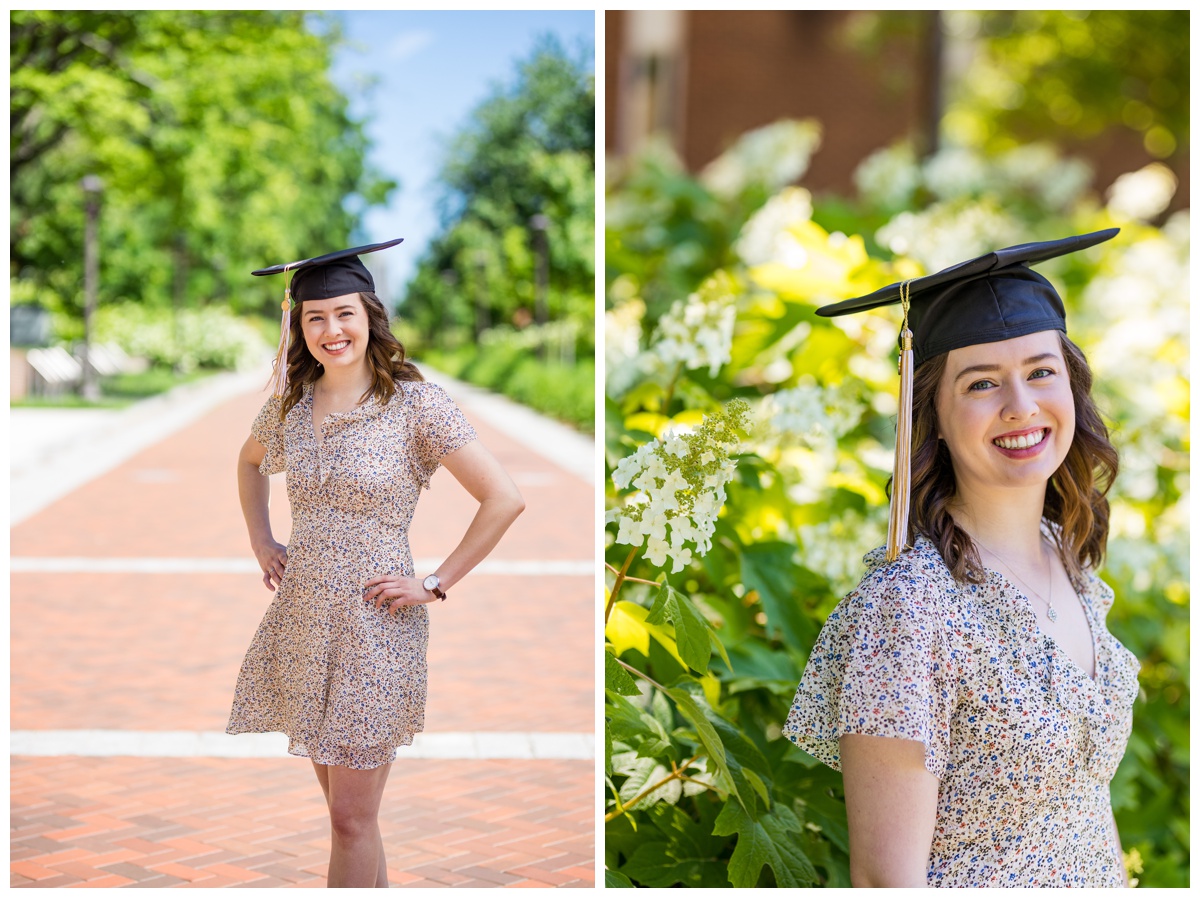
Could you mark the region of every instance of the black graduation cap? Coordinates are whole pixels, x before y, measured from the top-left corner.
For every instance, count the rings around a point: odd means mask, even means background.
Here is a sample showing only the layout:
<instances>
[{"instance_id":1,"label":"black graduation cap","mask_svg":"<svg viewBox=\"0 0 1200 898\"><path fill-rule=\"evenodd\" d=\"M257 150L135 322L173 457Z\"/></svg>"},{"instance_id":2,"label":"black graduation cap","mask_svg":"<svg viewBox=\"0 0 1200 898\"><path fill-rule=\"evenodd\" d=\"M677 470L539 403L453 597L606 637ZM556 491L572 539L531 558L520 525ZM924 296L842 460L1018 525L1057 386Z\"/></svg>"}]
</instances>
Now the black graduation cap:
<instances>
[{"instance_id":1,"label":"black graduation cap","mask_svg":"<svg viewBox=\"0 0 1200 898\"><path fill-rule=\"evenodd\" d=\"M1066 330L1063 302L1049 281L1028 267L1035 263L1082 250L1113 238L1120 230L1113 228L1057 240L1029 243L998 250L920 278L890 285L870 294L817 309L817 315L834 317L903 302L902 289L910 303L906 316L911 328L915 366L948 350L982 343L996 342L1047 330Z\"/></svg>"},{"instance_id":2,"label":"black graduation cap","mask_svg":"<svg viewBox=\"0 0 1200 898\"><path fill-rule=\"evenodd\" d=\"M920 278L889 285L870 294L819 308L816 314L829 318L899 303L905 315L900 338L900 393L887 548L887 560L894 561L907 541L910 491L911 455L912 381L914 368L933 357L957 348L1005 340L1050 330L1066 331L1063 301L1048 280L1028 267L1032 264L1088 248L1113 238L1120 230L1115 228L1055 240L1023 244L995 251Z\"/></svg>"},{"instance_id":3,"label":"black graduation cap","mask_svg":"<svg viewBox=\"0 0 1200 898\"><path fill-rule=\"evenodd\" d=\"M252 275L263 276L295 271L290 287L290 297L298 303L305 300L326 299L358 292L374 292L375 286L371 275L358 256L388 248L402 242L403 237L384 242L345 249L296 262L278 265L253 271Z\"/></svg>"},{"instance_id":4,"label":"black graduation cap","mask_svg":"<svg viewBox=\"0 0 1200 898\"><path fill-rule=\"evenodd\" d=\"M292 303L331 298L361 292L374 292L375 288L373 278L358 256L388 248L402 242L403 237L384 242L339 250L316 257L256 270L251 274L261 276L294 272L290 284L285 281L285 296L282 302L281 335L275 360L271 384L274 396L283 396L287 382L287 355L289 344Z\"/></svg>"}]
</instances>

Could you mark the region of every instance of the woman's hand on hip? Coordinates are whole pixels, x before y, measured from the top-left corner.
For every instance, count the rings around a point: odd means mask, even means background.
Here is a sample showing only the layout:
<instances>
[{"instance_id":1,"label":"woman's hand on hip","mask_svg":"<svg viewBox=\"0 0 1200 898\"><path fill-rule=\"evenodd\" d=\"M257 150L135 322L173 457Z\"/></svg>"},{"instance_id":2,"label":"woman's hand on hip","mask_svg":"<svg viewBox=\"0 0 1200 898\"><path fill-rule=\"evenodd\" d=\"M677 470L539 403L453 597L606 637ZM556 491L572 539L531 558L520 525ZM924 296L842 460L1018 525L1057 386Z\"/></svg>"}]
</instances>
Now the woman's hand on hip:
<instances>
[{"instance_id":1,"label":"woman's hand on hip","mask_svg":"<svg viewBox=\"0 0 1200 898\"><path fill-rule=\"evenodd\" d=\"M275 590L281 584L287 562L287 547L273 540L252 547L260 568L263 572L263 582L268 589Z\"/></svg>"},{"instance_id":2,"label":"woman's hand on hip","mask_svg":"<svg viewBox=\"0 0 1200 898\"><path fill-rule=\"evenodd\" d=\"M439 600L432 592L424 588L422 580L412 577L386 575L370 579L364 586L364 600L378 608L382 607L387 609L394 617L402 606L425 604Z\"/></svg>"}]
</instances>

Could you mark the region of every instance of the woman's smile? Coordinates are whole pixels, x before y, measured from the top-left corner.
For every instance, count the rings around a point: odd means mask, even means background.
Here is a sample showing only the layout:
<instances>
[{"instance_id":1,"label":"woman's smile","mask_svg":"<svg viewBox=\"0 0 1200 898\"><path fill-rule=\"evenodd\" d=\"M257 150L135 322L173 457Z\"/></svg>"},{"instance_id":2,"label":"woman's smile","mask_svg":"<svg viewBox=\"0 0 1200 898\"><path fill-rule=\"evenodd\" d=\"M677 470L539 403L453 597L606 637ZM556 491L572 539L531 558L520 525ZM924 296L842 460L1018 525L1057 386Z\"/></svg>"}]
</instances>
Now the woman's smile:
<instances>
[{"instance_id":1,"label":"woman's smile","mask_svg":"<svg viewBox=\"0 0 1200 898\"><path fill-rule=\"evenodd\" d=\"M1039 454L1047 446L1046 439L1050 432L1049 428L1042 427L1014 433L1006 434L996 438L992 442L997 448L1009 458L1029 458Z\"/></svg>"}]
</instances>

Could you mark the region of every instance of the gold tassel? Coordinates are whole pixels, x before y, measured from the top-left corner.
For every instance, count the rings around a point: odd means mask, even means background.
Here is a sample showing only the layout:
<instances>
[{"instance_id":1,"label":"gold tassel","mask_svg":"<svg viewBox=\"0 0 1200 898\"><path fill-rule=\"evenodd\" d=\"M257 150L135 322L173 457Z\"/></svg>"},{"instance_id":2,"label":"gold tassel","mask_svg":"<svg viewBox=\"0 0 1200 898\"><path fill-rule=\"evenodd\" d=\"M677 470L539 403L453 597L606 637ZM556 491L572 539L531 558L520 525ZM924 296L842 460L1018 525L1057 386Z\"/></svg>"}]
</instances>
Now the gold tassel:
<instances>
[{"instance_id":1,"label":"gold tassel","mask_svg":"<svg viewBox=\"0 0 1200 898\"><path fill-rule=\"evenodd\" d=\"M901 283L901 301L904 317L900 339L900 356L899 363L900 385L894 464L886 555L889 562L897 559L901 550L908 544L908 527L910 502L913 369L913 336L908 324L910 280Z\"/></svg>"},{"instance_id":2,"label":"gold tassel","mask_svg":"<svg viewBox=\"0 0 1200 898\"><path fill-rule=\"evenodd\" d=\"M290 291L290 279L286 267L284 273L285 281L285 296L281 306L282 311L281 324L281 336L273 366L273 371L269 384L275 397L282 397L286 391L287 383L287 354L289 349L291 312L292 303Z\"/></svg>"}]
</instances>

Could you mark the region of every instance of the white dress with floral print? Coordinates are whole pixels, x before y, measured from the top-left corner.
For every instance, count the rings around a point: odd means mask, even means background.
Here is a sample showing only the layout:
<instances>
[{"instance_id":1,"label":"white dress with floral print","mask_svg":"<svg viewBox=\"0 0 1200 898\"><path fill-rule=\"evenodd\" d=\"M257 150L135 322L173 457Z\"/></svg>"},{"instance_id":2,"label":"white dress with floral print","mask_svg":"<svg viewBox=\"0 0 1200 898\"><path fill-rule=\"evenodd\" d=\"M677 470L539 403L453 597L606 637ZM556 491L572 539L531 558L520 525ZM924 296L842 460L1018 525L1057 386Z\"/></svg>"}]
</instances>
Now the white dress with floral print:
<instances>
[{"instance_id":1,"label":"white dress with floral print","mask_svg":"<svg viewBox=\"0 0 1200 898\"><path fill-rule=\"evenodd\" d=\"M924 743L926 768L939 779L938 804L926 882L933 887L1122 886L1124 873L1111 818L1110 784L1130 737L1139 663L1104 627L1113 591L1090 571L1076 587L1091 628L1095 658L1094 680L1040 630L1027 598L1000 574L989 570L983 585L956 583L932 542L920 536L913 548L888 565L882 548L866 556L870 571L830 615L812 651L783 732L794 744L835 769L840 769L839 738L847 733L912 739Z\"/></svg>"},{"instance_id":2,"label":"white dress with floral print","mask_svg":"<svg viewBox=\"0 0 1200 898\"><path fill-rule=\"evenodd\" d=\"M284 577L251 643L240 671L227 733L284 731L289 737L289 752L323 764L368 769L393 761L397 746L408 745L423 728L426 685L427 607L406 605L394 617L362 599L365 581L384 574L415 576L407 535L420 490L427 486L442 457L475 439L474 431L442 388L425 382L399 383L392 400L383 406L373 398L348 413L326 416L320 449L314 439L311 384L283 422L279 420L280 398L269 399L252 426L252 434L267 450L259 471L265 475L285 471L292 523Z\"/></svg>"}]
</instances>

